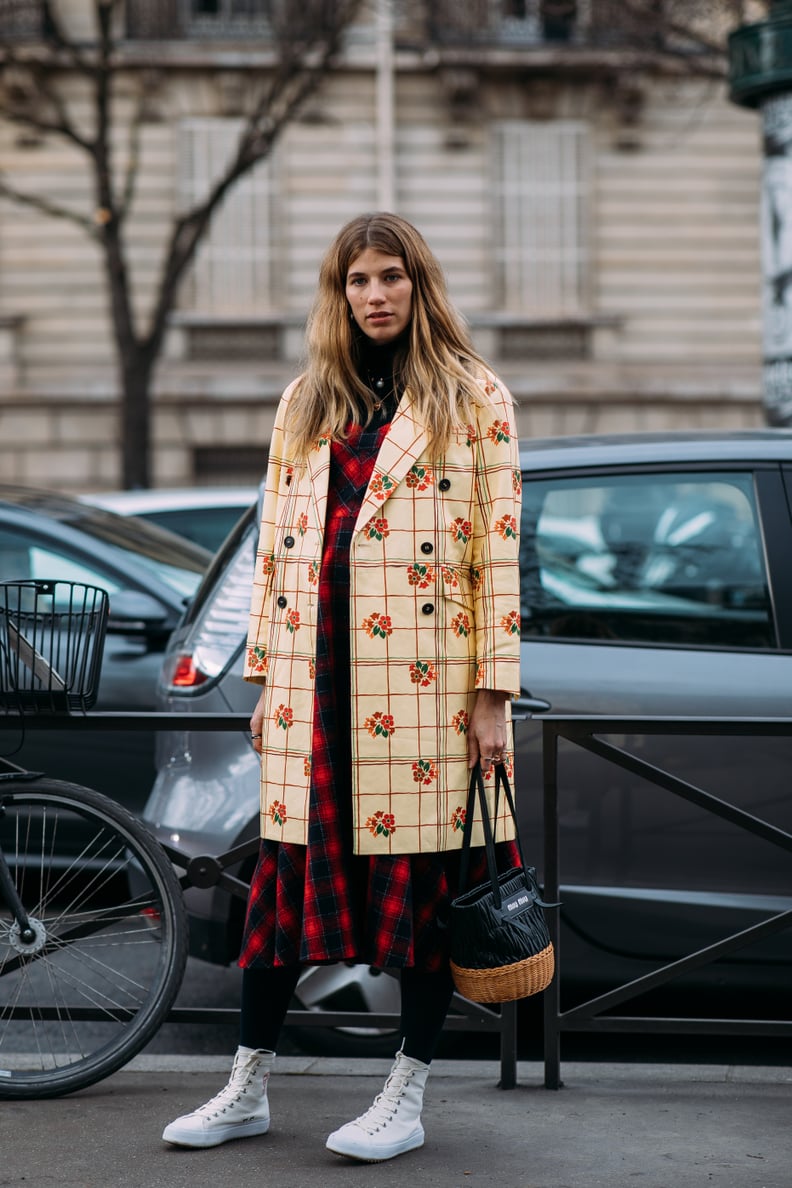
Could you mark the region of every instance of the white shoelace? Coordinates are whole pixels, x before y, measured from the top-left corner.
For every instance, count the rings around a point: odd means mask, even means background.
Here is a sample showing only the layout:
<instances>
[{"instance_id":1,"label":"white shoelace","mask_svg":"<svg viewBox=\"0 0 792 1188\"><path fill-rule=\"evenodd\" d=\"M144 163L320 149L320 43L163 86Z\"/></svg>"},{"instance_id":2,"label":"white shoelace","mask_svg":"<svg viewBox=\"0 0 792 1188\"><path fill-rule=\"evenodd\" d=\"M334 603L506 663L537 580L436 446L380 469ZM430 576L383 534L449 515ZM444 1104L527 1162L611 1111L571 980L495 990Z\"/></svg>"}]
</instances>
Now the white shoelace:
<instances>
[{"instance_id":1,"label":"white shoelace","mask_svg":"<svg viewBox=\"0 0 792 1188\"><path fill-rule=\"evenodd\" d=\"M230 1082L213 1098L195 1110L194 1114L210 1118L219 1115L238 1103L249 1090L251 1083L250 1078L243 1084Z\"/></svg>"},{"instance_id":2,"label":"white shoelace","mask_svg":"<svg viewBox=\"0 0 792 1188\"><path fill-rule=\"evenodd\" d=\"M413 1073L409 1072L392 1073L383 1089L375 1099L371 1106L365 1113L355 1120L355 1124L371 1135L392 1120L401 1103L403 1094Z\"/></svg>"}]
</instances>

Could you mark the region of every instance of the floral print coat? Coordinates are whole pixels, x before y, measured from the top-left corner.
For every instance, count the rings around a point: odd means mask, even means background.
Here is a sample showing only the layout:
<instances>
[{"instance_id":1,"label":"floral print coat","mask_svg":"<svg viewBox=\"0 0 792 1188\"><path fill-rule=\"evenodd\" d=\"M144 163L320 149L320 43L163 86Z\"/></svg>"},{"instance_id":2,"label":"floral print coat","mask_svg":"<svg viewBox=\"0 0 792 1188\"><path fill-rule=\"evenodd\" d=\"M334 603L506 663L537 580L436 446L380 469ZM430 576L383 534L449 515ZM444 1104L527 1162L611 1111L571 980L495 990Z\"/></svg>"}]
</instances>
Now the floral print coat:
<instances>
[{"instance_id":1,"label":"floral print coat","mask_svg":"<svg viewBox=\"0 0 792 1188\"><path fill-rule=\"evenodd\" d=\"M520 692L520 649L518 539L521 483L511 395L493 376L483 386L474 422L458 433L442 459L430 460L427 434L406 391L379 452L355 528L350 553L353 820L355 853L435 853L460 847L468 782L467 728L478 688ZM306 460L295 460L283 424L293 384L281 399L271 443L254 580L245 677L265 685L261 798L262 836L306 845L309 801L317 599L330 465L330 440L320 438ZM504 806L499 806L498 841L514 835ZM507 721L507 768L511 770L511 724ZM474 845L484 841L480 827L474 827Z\"/></svg>"}]
</instances>

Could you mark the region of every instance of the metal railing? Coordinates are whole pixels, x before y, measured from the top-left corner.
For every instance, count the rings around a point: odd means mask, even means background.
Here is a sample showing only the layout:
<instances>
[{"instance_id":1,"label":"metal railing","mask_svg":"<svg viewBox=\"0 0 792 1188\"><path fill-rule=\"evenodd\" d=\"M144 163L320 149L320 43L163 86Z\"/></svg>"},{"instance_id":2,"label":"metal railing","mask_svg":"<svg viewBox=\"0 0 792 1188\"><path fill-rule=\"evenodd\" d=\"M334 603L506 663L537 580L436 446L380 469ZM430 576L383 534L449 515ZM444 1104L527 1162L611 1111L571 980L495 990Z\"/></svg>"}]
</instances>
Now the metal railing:
<instances>
[{"instance_id":1,"label":"metal railing","mask_svg":"<svg viewBox=\"0 0 792 1188\"><path fill-rule=\"evenodd\" d=\"M0 714L0 726L4 723L15 730L55 729L134 732L145 730L203 731L217 732L235 730L248 733L249 714L187 714L136 711L98 712L68 714L43 712L23 715ZM473 1031L499 1035L500 1088L509 1089L516 1087L517 1035L517 1003L504 1004L498 1011L455 995L443 1029L450 1031ZM232 868L258 854L259 838L254 837L219 855L192 855L166 843L163 848L176 869L184 872L180 879L182 889L217 887L246 901L250 885L231 872ZM395 1013L331 1010L289 1010L285 1025L331 1028L354 1027L398 1029L401 1015ZM167 1022L199 1024L236 1023L239 1018L239 1008L177 1007L168 1014ZM87 1009L83 1016L101 1018L101 1014Z\"/></svg>"},{"instance_id":2,"label":"metal railing","mask_svg":"<svg viewBox=\"0 0 792 1188\"><path fill-rule=\"evenodd\" d=\"M563 739L791 854L792 834L757 817L603 739L608 735L792 738L792 719L712 718L664 718L543 715L544 825L544 895L551 902L559 901L562 863L559 822L559 739ZM763 1035L792 1036L792 1021L616 1015L604 1013L638 996L792 926L792 910L784 911L566 1010L561 1009L560 989L563 967L559 912L548 911L549 932L555 947L558 973L544 995L544 1082L547 1089L561 1088L561 1035L568 1032ZM248 730L248 714L186 714L151 712L92 712L67 716L40 713L24 716L24 728L114 731L166 730L203 731ZM499 1012L456 996L445 1029L487 1032L500 1036L500 1086L505 1089L516 1086L517 1004L505 1004ZM177 869L183 870L182 887L218 887L246 899L249 885L229 870L258 851L258 838L253 838L221 855L189 855L170 845L164 847ZM389 1013L291 1010L286 1024L303 1026L397 1028L400 1016ZM236 1008L175 1008L168 1021L180 1023L235 1022L239 1016ZM7 715L4 720L18 730L21 719Z\"/></svg>"},{"instance_id":3,"label":"metal railing","mask_svg":"<svg viewBox=\"0 0 792 1188\"><path fill-rule=\"evenodd\" d=\"M708 718L666 718L574 716L549 716L542 718L544 786L544 894L551 903L559 900L562 862L558 807L559 773L558 743L561 738L740 828L792 855L792 834L757 817L601 738L605 735L727 737L792 737L792 719ZM560 1037L565 1032L761 1035L792 1036L792 1021L614 1015L605 1012L769 936L792 926L792 910L779 912L756 924L740 931L566 1010L561 1010L560 981L563 969L558 911L548 912L551 939L555 946L559 973L544 996L544 1045L545 1087L551 1090L561 1088ZM789 885L792 889L792 862Z\"/></svg>"}]
</instances>

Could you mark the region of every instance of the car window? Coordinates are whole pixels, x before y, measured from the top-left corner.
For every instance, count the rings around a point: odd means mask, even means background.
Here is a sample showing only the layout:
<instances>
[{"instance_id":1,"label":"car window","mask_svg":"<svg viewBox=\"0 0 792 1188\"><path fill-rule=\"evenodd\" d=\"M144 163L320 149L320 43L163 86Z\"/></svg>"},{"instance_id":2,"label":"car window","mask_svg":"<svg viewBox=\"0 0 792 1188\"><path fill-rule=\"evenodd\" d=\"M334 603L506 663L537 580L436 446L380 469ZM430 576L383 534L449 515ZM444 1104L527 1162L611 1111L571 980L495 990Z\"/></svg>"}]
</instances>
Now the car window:
<instances>
[{"instance_id":1,"label":"car window","mask_svg":"<svg viewBox=\"0 0 792 1188\"><path fill-rule=\"evenodd\" d=\"M224 507L178 508L154 511L146 511L137 513L139 517L195 542L213 553L218 549L246 509L238 506L222 506Z\"/></svg>"},{"instance_id":2,"label":"car window","mask_svg":"<svg viewBox=\"0 0 792 1188\"><path fill-rule=\"evenodd\" d=\"M522 622L524 637L598 639L684 646L768 648L776 646L752 475L676 473L585 478L534 479L525 475L521 535Z\"/></svg>"},{"instance_id":3,"label":"car window","mask_svg":"<svg viewBox=\"0 0 792 1188\"><path fill-rule=\"evenodd\" d=\"M0 534L0 581L17 581L35 579L81 582L103 588L110 593L116 592L120 587L103 568L95 566L62 551L12 531L1 529Z\"/></svg>"}]
</instances>

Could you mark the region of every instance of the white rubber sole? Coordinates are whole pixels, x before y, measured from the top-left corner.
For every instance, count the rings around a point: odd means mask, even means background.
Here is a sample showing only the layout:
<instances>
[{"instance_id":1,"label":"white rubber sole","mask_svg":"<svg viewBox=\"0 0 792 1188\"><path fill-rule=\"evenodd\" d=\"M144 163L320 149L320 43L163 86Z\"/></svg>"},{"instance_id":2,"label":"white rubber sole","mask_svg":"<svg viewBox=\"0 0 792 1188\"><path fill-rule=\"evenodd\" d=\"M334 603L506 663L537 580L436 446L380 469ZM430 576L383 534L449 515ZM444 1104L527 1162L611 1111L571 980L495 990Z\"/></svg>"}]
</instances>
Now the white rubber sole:
<instances>
[{"instance_id":1,"label":"white rubber sole","mask_svg":"<svg viewBox=\"0 0 792 1188\"><path fill-rule=\"evenodd\" d=\"M179 1146L202 1149L216 1146L235 1139L250 1137L267 1133L270 1126L270 1119L259 1119L213 1127L202 1132L186 1126L180 1126L178 1120L168 1125L163 1132L162 1139L166 1142Z\"/></svg>"},{"instance_id":2,"label":"white rubber sole","mask_svg":"<svg viewBox=\"0 0 792 1188\"><path fill-rule=\"evenodd\" d=\"M343 1136L339 1130L330 1135L326 1143L326 1148L334 1154L361 1162L376 1163L389 1160L424 1145L425 1139L423 1127L398 1143L378 1144L373 1140L369 1143L365 1143L365 1136L359 1140L353 1135Z\"/></svg>"}]
</instances>

